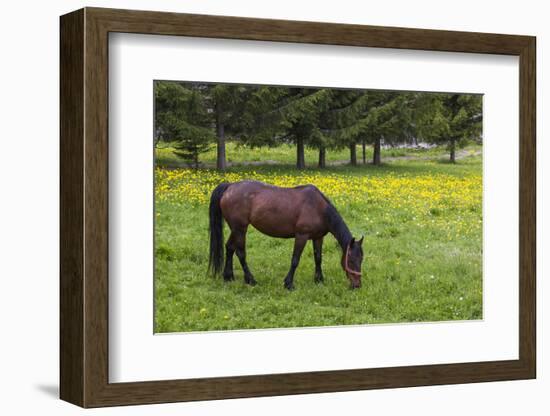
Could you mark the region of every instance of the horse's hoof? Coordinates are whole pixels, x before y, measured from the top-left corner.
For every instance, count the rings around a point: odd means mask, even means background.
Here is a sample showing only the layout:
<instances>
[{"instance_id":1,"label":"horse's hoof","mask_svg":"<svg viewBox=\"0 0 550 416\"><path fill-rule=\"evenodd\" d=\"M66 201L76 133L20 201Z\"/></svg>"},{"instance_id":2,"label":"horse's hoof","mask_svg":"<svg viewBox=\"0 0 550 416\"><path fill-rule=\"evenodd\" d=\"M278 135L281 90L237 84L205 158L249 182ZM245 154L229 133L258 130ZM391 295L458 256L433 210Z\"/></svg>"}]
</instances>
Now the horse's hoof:
<instances>
[{"instance_id":1,"label":"horse's hoof","mask_svg":"<svg viewBox=\"0 0 550 416\"><path fill-rule=\"evenodd\" d=\"M235 278L233 274L229 274L231 275L224 275L223 278L225 282L230 282L235 280Z\"/></svg>"},{"instance_id":2,"label":"horse's hoof","mask_svg":"<svg viewBox=\"0 0 550 416\"><path fill-rule=\"evenodd\" d=\"M324 283L324 279L323 277L317 278L317 276L314 280L315 283L318 284L322 284Z\"/></svg>"},{"instance_id":3,"label":"horse's hoof","mask_svg":"<svg viewBox=\"0 0 550 416\"><path fill-rule=\"evenodd\" d=\"M295 289L294 284L291 282L289 282L285 280L284 282L284 286L287 290L292 291Z\"/></svg>"},{"instance_id":4,"label":"horse's hoof","mask_svg":"<svg viewBox=\"0 0 550 416\"><path fill-rule=\"evenodd\" d=\"M257 281L255 279L251 278L247 280L246 279L245 283L251 286L255 286L257 283Z\"/></svg>"}]
</instances>

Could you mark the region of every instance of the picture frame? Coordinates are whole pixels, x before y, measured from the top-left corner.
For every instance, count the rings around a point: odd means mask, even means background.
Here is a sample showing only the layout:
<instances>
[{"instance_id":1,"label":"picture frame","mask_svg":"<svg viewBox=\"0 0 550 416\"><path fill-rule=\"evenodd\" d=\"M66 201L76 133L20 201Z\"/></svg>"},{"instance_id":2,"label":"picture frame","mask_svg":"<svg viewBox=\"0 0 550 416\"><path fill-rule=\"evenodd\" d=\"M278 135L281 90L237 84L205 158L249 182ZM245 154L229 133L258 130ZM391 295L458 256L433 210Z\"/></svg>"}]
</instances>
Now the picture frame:
<instances>
[{"instance_id":1,"label":"picture frame","mask_svg":"<svg viewBox=\"0 0 550 416\"><path fill-rule=\"evenodd\" d=\"M60 399L84 407L92 407L345 391L536 378L536 145L536 38L528 36L508 35L263 19L94 8L84 8L60 17L60 24L60 321ZM506 55L519 56L519 280L519 360L509 360L289 373L117 383L109 383L109 295L108 128L109 62L108 35L113 32L348 46Z\"/></svg>"}]
</instances>

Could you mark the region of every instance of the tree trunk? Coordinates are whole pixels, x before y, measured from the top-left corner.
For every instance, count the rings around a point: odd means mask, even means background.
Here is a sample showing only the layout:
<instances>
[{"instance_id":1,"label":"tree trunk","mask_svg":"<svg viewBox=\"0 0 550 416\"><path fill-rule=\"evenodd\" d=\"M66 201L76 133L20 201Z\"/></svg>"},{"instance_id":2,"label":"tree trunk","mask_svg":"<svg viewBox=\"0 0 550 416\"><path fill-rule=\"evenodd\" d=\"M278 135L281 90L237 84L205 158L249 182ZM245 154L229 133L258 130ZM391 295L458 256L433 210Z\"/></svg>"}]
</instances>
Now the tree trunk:
<instances>
[{"instance_id":1,"label":"tree trunk","mask_svg":"<svg viewBox=\"0 0 550 416\"><path fill-rule=\"evenodd\" d=\"M450 144L450 162L452 163L456 163L456 144L455 139L451 139Z\"/></svg>"},{"instance_id":2,"label":"tree trunk","mask_svg":"<svg viewBox=\"0 0 550 416\"><path fill-rule=\"evenodd\" d=\"M366 143L364 139L362 141L362 158L363 164L366 164Z\"/></svg>"},{"instance_id":3,"label":"tree trunk","mask_svg":"<svg viewBox=\"0 0 550 416\"><path fill-rule=\"evenodd\" d=\"M319 155L318 164L318 168L325 168L326 166L326 148L323 146L322 145L319 149Z\"/></svg>"},{"instance_id":4,"label":"tree trunk","mask_svg":"<svg viewBox=\"0 0 550 416\"><path fill-rule=\"evenodd\" d=\"M227 166L226 157L225 134L224 124L221 119L221 110L217 109L216 121L217 139L217 157L216 166L218 170L225 170Z\"/></svg>"},{"instance_id":5,"label":"tree trunk","mask_svg":"<svg viewBox=\"0 0 550 416\"><path fill-rule=\"evenodd\" d=\"M357 164L357 160L356 143L353 143L349 145L350 151L350 163L352 166L356 166Z\"/></svg>"},{"instance_id":6,"label":"tree trunk","mask_svg":"<svg viewBox=\"0 0 550 416\"><path fill-rule=\"evenodd\" d=\"M199 165L199 156L198 152L195 152L193 155L193 164L195 169L198 169Z\"/></svg>"},{"instance_id":7,"label":"tree trunk","mask_svg":"<svg viewBox=\"0 0 550 416\"><path fill-rule=\"evenodd\" d=\"M377 166L381 165L381 138L377 137L373 145L373 165Z\"/></svg>"},{"instance_id":8,"label":"tree trunk","mask_svg":"<svg viewBox=\"0 0 550 416\"><path fill-rule=\"evenodd\" d=\"M304 146L304 142L302 138L298 138L297 141L297 161L296 166L297 164L297 169L304 169L305 167L305 161Z\"/></svg>"}]
</instances>

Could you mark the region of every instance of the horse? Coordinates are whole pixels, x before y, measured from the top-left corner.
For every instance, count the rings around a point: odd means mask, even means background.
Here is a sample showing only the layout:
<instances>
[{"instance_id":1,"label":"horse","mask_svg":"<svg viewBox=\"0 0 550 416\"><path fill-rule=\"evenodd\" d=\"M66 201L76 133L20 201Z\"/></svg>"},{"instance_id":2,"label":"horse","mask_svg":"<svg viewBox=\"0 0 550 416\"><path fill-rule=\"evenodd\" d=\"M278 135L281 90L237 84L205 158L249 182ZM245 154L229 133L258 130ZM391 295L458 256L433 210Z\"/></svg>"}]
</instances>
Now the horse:
<instances>
[{"instance_id":1,"label":"horse","mask_svg":"<svg viewBox=\"0 0 550 416\"><path fill-rule=\"evenodd\" d=\"M223 234L223 218L229 226L231 233L225 245L225 265L223 269L223 277L225 282L234 281L233 266L233 257L235 252L243 269L245 283L254 286L256 282L248 266L246 259L246 235L249 224L265 235L278 238L294 238L294 247L289 271L284 280L284 287L289 290L294 290L294 275L299 263L302 252L308 240L312 240L314 250L315 270L314 281L320 284L324 279L321 267L323 238L330 232L336 239L342 250L341 265L349 280L351 289L361 288L361 267L363 259L362 238L356 241L343 219L329 199L315 185L303 185L291 188L279 187L261 182L249 180L231 183L221 183L213 191L210 198L209 213L210 250L208 271L215 276L220 275L224 259Z\"/></svg>"}]
</instances>

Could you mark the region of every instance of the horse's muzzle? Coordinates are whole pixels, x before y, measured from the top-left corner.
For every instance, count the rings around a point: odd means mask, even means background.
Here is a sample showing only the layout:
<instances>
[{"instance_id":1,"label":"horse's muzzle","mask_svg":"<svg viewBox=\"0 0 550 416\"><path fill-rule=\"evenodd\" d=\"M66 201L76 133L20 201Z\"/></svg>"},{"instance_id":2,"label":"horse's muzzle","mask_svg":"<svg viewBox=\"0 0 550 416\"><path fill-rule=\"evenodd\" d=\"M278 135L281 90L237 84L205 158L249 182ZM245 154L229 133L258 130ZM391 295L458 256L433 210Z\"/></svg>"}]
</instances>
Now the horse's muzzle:
<instances>
[{"instance_id":1,"label":"horse's muzzle","mask_svg":"<svg viewBox=\"0 0 550 416\"><path fill-rule=\"evenodd\" d=\"M351 280L350 284L350 288L353 289L357 289L361 288L361 281L355 281Z\"/></svg>"}]
</instances>

